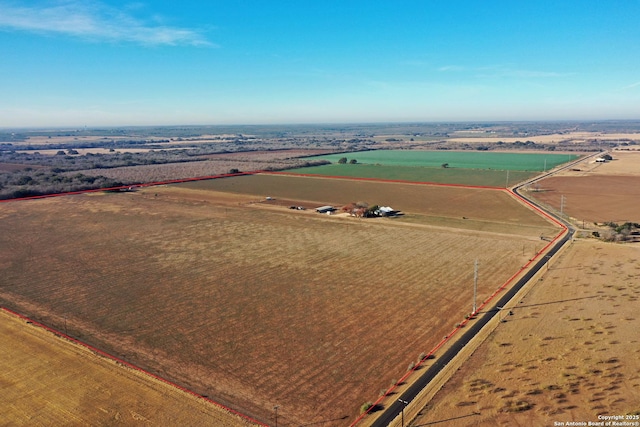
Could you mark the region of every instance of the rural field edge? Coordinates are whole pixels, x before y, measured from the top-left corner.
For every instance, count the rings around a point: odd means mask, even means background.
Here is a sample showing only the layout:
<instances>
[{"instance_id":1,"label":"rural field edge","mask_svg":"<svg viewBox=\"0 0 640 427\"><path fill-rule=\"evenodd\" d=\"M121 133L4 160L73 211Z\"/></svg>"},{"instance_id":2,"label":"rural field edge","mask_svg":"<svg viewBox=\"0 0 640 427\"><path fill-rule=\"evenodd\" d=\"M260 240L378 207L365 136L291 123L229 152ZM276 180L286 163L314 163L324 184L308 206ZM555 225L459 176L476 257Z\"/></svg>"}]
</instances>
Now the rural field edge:
<instances>
[{"instance_id":1,"label":"rural field edge","mask_svg":"<svg viewBox=\"0 0 640 427\"><path fill-rule=\"evenodd\" d=\"M80 340L72 337L62 332L28 317L6 307L0 307L1 310L27 322L52 333L58 337L85 348L93 352L96 356L105 358L113 361L122 366L132 369L160 382L179 390L189 395L213 405L231 414L241 418L256 425L268 427L268 425L238 411L228 407L205 396L201 395L142 368L106 352Z\"/></svg>"}]
</instances>

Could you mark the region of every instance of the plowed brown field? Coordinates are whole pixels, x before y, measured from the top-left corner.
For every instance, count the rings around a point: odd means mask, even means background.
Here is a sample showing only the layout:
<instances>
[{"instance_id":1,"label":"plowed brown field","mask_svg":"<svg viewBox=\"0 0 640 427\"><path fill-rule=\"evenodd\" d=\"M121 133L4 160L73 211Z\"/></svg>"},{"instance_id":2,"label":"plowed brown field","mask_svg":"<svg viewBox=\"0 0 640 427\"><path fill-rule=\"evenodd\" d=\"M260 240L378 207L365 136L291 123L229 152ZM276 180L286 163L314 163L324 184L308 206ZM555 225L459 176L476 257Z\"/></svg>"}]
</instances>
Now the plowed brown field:
<instances>
[{"instance_id":1,"label":"plowed brown field","mask_svg":"<svg viewBox=\"0 0 640 427\"><path fill-rule=\"evenodd\" d=\"M343 425L355 417L361 403L375 399L378 390L387 388L422 351L428 351L471 310L474 260L480 261L479 300L486 298L543 246L538 236L551 230L551 225L498 190L478 198L453 188L448 202L421 186L377 186L393 204L406 212L405 222L332 217L251 203L260 189L245 195L194 190L193 186L152 188L135 193L75 196L0 204L0 302L61 330L65 322L69 334L261 420L272 423L273 405L279 404L279 426L306 424ZM507 232L499 234L430 227L412 217L434 216L429 203L418 200L431 194L440 198L447 215L458 218L466 213L479 224L491 224ZM336 196L347 186L346 181L331 180ZM240 187L244 181L220 180ZM343 194L325 202L342 202ZM501 214L492 214L491 201ZM370 183L356 183L362 191Z\"/></svg>"},{"instance_id":2,"label":"plowed brown field","mask_svg":"<svg viewBox=\"0 0 640 427\"><path fill-rule=\"evenodd\" d=\"M591 222L616 222L620 223L629 222L640 222L640 152L612 152L614 160L606 163L596 163L593 159L585 160L574 169L567 171L558 176L551 177L540 181L538 191L530 192L530 196L560 211L562 198L564 195L563 212L576 219Z\"/></svg>"},{"instance_id":3,"label":"plowed brown field","mask_svg":"<svg viewBox=\"0 0 640 427\"><path fill-rule=\"evenodd\" d=\"M559 177L552 177L544 180L541 184L543 191L530 193L537 199L559 211L561 207L561 199L564 195L563 212L574 218L591 222L640 222L640 176L635 177L625 176L606 176Z\"/></svg>"},{"instance_id":4,"label":"plowed brown field","mask_svg":"<svg viewBox=\"0 0 640 427\"><path fill-rule=\"evenodd\" d=\"M314 202L318 205L332 204L338 207L352 202L361 201L382 206L391 206L411 215L402 220L409 222L482 231L499 232L535 236L546 233L553 233L556 229L546 220L519 203L505 191L489 189L473 189L454 186L438 186L419 184L406 184L380 181L376 182L353 179L341 179L262 174L237 178L200 181L181 184L180 188L223 191L239 194L253 195L254 200L264 200L264 196Z\"/></svg>"}]
</instances>

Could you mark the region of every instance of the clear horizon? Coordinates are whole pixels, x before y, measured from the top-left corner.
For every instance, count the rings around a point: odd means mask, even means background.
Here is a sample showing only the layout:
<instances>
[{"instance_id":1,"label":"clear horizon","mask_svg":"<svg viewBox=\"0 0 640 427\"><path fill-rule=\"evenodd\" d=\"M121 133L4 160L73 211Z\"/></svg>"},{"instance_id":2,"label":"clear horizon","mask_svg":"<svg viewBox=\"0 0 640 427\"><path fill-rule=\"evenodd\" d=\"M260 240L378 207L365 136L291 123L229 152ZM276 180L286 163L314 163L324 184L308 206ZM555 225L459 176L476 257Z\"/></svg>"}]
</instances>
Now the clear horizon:
<instances>
[{"instance_id":1,"label":"clear horizon","mask_svg":"<svg viewBox=\"0 0 640 427\"><path fill-rule=\"evenodd\" d=\"M347 2L305 0L269 3L252 0L214 4L163 1L143 2L59 0L11 1L0 0L0 49L4 55L0 70L0 128L65 128L143 126L221 126L381 123L596 121L640 119L640 57L636 55L640 29L635 21L640 11L640 1L578 1L522 3L499 0L488 4L466 1Z\"/></svg>"},{"instance_id":2,"label":"clear horizon","mask_svg":"<svg viewBox=\"0 0 640 427\"><path fill-rule=\"evenodd\" d=\"M83 130L94 131L102 129L151 128L155 127L168 128L191 127L196 128L219 127L223 128L244 127L291 127L356 126L369 126L374 127L378 126L429 125L449 124L454 125L472 124L485 125L542 124L583 124L614 123L618 122L640 124L640 119L596 119L592 120L555 119L551 120L454 120L432 121L356 122L327 122L305 123L247 123L209 124L179 124L121 125L110 125L80 126L69 125L51 126L0 126L0 131L27 131L31 132L46 131L69 131L78 132ZM592 132L601 132L601 130L596 130ZM579 132L586 132L585 129Z\"/></svg>"}]
</instances>

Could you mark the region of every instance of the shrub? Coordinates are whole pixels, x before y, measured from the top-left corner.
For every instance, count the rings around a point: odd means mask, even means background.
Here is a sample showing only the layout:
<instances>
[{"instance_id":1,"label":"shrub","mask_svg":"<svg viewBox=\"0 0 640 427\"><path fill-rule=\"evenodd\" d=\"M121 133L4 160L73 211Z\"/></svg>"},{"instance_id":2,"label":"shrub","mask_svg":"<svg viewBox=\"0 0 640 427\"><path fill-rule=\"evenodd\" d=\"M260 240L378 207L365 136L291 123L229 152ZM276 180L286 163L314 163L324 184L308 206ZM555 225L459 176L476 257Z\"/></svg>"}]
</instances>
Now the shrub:
<instances>
[{"instance_id":1,"label":"shrub","mask_svg":"<svg viewBox=\"0 0 640 427\"><path fill-rule=\"evenodd\" d=\"M22 176L17 179L14 184L17 185L32 185L36 183L31 176L25 175L26 176Z\"/></svg>"},{"instance_id":2,"label":"shrub","mask_svg":"<svg viewBox=\"0 0 640 427\"><path fill-rule=\"evenodd\" d=\"M534 405L526 401L523 400L515 402L513 401L508 401L502 409L502 412L512 413L523 412L531 409Z\"/></svg>"},{"instance_id":3,"label":"shrub","mask_svg":"<svg viewBox=\"0 0 640 427\"><path fill-rule=\"evenodd\" d=\"M25 197L36 196L41 195L41 193L37 191L28 189L21 188L23 189L14 190L11 194L11 198L20 198Z\"/></svg>"},{"instance_id":4,"label":"shrub","mask_svg":"<svg viewBox=\"0 0 640 427\"><path fill-rule=\"evenodd\" d=\"M366 412L371 408L373 407L373 403L371 402L365 402L365 403L361 405L360 409L360 413L362 414Z\"/></svg>"}]
</instances>

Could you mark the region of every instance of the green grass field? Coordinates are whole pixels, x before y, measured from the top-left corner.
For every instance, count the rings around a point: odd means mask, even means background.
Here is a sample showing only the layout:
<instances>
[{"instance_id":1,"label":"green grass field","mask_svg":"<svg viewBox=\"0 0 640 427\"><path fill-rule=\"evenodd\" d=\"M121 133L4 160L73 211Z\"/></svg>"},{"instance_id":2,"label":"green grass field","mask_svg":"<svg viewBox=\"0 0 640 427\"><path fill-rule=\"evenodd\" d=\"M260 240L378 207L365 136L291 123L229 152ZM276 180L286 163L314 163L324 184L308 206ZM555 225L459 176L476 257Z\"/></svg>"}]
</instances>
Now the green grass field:
<instances>
[{"instance_id":1,"label":"green grass field","mask_svg":"<svg viewBox=\"0 0 640 427\"><path fill-rule=\"evenodd\" d=\"M536 172L520 171L490 170L445 168L439 167L419 167L413 166L409 167L385 165L361 164L332 164L327 165L288 170L293 173L302 173L323 176L340 176L358 178L369 178L450 184L502 187L510 186L536 175Z\"/></svg>"},{"instance_id":2,"label":"green grass field","mask_svg":"<svg viewBox=\"0 0 640 427\"><path fill-rule=\"evenodd\" d=\"M489 169L502 170L540 172L551 169L556 166L578 158L579 156L570 154L540 153L517 153L465 151L427 151L405 150L376 150L369 151L335 154L314 157L314 159L326 159L336 164L340 158L345 157L349 160L356 159L358 163L388 166L440 167L447 162L449 168L462 169L478 169L485 170Z\"/></svg>"},{"instance_id":3,"label":"green grass field","mask_svg":"<svg viewBox=\"0 0 640 427\"><path fill-rule=\"evenodd\" d=\"M358 178L369 178L466 185L501 187L509 187L532 177L539 173L578 158L580 156L568 154L536 153L473 152L453 151L378 150L377 150L336 154L313 157L314 160L321 159L331 161L333 164L292 170L290 172L302 173L323 176L340 176ZM347 164L338 164L339 159L347 157ZM348 164L353 159L357 160L357 164Z\"/></svg>"}]
</instances>

